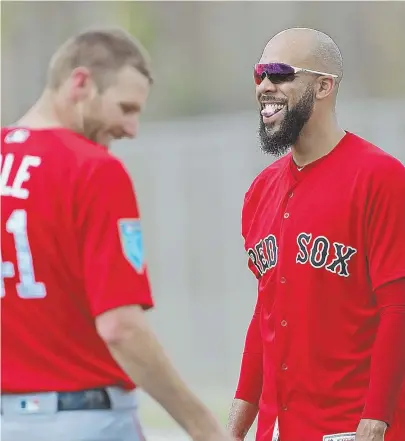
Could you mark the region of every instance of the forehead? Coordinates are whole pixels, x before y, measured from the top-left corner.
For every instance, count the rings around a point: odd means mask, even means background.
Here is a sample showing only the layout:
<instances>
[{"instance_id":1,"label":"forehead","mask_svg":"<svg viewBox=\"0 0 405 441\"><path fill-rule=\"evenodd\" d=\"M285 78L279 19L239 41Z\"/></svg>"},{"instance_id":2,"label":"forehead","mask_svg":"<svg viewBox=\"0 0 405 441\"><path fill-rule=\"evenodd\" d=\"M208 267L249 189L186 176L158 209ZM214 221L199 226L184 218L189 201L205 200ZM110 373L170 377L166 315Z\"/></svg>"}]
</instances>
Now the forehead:
<instances>
[{"instance_id":1,"label":"forehead","mask_svg":"<svg viewBox=\"0 0 405 441\"><path fill-rule=\"evenodd\" d=\"M115 81L107 90L107 93L114 96L117 100L132 101L145 101L148 95L150 87L149 79L134 68L130 67L125 67L117 73Z\"/></svg>"},{"instance_id":2,"label":"forehead","mask_svg":"<svg viewBox=\"0 0 405 441\"><path fill-rule=\"evenodd\" d=\"M259 63L273 63L275 62L284 63L299 67L306 67L308 58L305 46L298 38L286 40L276 38L269 41L264 50L261 56Z\"/></svg>"}]
</instances>

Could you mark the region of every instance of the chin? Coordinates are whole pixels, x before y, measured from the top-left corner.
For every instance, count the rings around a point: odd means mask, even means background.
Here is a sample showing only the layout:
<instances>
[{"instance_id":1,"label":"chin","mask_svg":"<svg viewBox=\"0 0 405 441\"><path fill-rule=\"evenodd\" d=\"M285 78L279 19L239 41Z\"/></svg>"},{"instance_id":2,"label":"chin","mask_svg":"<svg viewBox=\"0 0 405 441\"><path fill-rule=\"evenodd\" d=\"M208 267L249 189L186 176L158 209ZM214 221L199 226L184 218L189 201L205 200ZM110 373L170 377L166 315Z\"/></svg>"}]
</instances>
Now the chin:
<instances>
[{"instance_id":1,"label":"chin","mask_svg":"<svg viewBox=\"0 0 405 441\"><path fill-rule=\"evenodd\" d=\"M279 132L280 128L280 126L281 125L272 123L272 124L265 125L265 132L269 139L275 135Z\"/></svg>"}]
</instances>

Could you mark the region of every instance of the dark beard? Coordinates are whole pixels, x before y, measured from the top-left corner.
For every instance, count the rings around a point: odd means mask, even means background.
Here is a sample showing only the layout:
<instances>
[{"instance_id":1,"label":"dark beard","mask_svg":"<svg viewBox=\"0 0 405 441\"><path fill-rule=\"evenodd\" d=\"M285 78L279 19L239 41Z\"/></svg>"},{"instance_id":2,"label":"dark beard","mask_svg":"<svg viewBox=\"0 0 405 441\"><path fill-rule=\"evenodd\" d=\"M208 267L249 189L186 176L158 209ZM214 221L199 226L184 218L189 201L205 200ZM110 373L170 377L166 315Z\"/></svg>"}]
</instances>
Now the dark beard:
<instances>
[{"instance_id":1,"label":"dark beard","mask_svg":"<svg viewBox=\"0 0 405 441\"><path fill-rule=\"evenodd\" d=\"M285 154L291 146L296 143L303 128L312 115L315 99L312 85L309 85L298 103L292 109L285 108L285 116L278 130L272 133L268 134L266 130L266 126L263 121L261 113L259 120L259 129L260 147L264 153L279 157Z\"/></svg>"}]
</instances>

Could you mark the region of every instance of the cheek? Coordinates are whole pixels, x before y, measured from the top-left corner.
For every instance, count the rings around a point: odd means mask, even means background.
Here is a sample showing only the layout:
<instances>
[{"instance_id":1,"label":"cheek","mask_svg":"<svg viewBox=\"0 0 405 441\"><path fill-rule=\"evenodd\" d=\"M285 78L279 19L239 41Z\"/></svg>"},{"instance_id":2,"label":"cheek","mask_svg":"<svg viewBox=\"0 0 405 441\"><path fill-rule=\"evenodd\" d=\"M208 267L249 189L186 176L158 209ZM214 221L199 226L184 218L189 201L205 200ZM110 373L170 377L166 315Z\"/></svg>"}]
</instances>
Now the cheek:
<instances>
[{"instance_id":1,"label":"cheek","mask_svg":"<svg viewBox=\"0 0 405 441\"><path fill-rule=\"evenodd\" d=\"M99 121L103 112L103 108L100 102L98 102L100 101L95 99L88 105L86 114L87 114L88 119L89 119L93 121Z\"/></svg>"},{"instance_id":2,"label":"cheek","mask_svg":"<svg viewBox=\"0 0 405 441\"><path fill-rule=\"evenodd\" d=\"M288 104L288 108L294 107L298 102L303 93L304 89L302 87L302 83L301 85L299 79L296 78L293 82L284 84L279 88L282 93L287 99Z\"/></svg>"}]
</instances>

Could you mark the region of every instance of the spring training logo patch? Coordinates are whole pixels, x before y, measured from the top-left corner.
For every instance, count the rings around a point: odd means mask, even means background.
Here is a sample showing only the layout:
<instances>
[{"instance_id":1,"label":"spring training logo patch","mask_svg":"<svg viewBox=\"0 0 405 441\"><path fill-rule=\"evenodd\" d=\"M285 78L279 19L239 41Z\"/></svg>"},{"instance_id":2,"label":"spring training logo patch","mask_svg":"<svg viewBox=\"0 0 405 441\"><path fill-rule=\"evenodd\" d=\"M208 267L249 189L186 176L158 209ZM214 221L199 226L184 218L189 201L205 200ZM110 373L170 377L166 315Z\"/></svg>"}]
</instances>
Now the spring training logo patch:
<instances>
[{"instance_id":1,"label":"spring training logo patch","mask_svg":"<svg viewBox=\"0 0 405 441\"><path fill-rule=\"evenodd\" d=\"M118 224L118 229L123 253L125 257L136 271L141 274L144 270L144 251L142 233L140 222L141 219L135 218L133 219L119 219Z\"/></svg>"}]
</instances>

